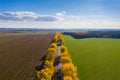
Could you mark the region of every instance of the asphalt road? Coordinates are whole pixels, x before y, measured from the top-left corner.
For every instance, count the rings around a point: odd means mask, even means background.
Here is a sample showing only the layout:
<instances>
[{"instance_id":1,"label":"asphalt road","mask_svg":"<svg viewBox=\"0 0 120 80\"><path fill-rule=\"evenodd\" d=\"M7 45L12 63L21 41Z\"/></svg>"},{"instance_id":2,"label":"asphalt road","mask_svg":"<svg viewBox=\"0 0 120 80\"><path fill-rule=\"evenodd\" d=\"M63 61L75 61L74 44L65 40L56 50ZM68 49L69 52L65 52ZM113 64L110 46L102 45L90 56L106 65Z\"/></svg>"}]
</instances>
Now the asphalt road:
<instances>
[{"instance_id":1,"label":"asphalt road","mask_svg":"<svg viewBox=\"0 0 120 80\"><path fill-rule=\"evenodd\" d=\"M61 70L62 64L60 62L60 52L61 54L60 49L60 42L58 42L57 45L57 51L56 55L55 64L56 68L54 69L56 69L55 73L54 78L53 80L62 80L62 75Z\"/></svg>"}]
</instances>

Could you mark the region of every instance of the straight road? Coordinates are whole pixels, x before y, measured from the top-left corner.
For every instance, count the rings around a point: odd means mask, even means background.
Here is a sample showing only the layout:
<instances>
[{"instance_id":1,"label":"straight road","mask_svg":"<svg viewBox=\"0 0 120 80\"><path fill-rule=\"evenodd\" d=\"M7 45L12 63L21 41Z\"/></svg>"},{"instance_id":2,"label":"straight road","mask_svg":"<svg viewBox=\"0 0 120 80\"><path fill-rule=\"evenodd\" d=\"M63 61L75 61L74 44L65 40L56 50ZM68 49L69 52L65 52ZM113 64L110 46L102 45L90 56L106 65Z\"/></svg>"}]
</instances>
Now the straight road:
<instances>
[{"instance_id":1,"label":"straight road","mask_svg":"<svg viewBox=\"0 0 120 80\"><path fill-rule=\"evenodd\" d=\"M61 69L62 65L60 62L60 46L58 44L57 51L56 57L57 59L57 63L56 68L56 72Z\"/></svg>"},{"instance_id":2,"label":"straight road","mask_svg":"<svg viewBox=\"0 0 120 80\"><path fill-rule=\"evenodd\" d=\"M52 80L62 80L62 75L61 71L62 65L60 62L60 52L61 54L60 49L60 42L58 42L57 45L57 50L55 62L55 67L56 71L55 72L54 79Z\"/></svg>"}]
</instances>

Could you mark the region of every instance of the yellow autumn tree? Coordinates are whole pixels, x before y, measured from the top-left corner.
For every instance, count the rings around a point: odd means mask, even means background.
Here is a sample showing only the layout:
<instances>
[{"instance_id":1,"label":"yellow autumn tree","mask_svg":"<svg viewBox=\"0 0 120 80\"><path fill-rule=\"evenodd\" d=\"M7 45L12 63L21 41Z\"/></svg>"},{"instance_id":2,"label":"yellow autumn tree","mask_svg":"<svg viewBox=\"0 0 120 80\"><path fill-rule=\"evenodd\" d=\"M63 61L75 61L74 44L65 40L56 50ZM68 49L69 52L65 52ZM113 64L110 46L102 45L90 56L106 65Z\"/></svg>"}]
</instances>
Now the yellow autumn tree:
<instances>
[{"instance_id":1,"label":"yellow autumn tree","mask_svg":"<svg viewBox=\"0 0 120 80\"><path fill-rule=\"evenodd\" d=\"M55 43L51 43L50 46L50 48L53 48L57 49L57 44Z\"/></svg>"},{"instance_id":2,"label":"yellow autumn tree","mask_svg":"<svg viewBox=\"0 0 120 80\"><path fill-rule=\"evenodd\" d=\"M47 60L45 62L44 68L48 68L54 71L53 62L51 62Z\"/></svg>"},{"instance_id":3,"label":"yellow autumn tree","mask_svg":"<svg viewBox=\"0 0 120 80\"><path fill-rule=\"evenodd\" d=\"M59 35L59 33L57 31L54 36L53 42L57 43Z\"/></svg>"},{"instance_id":4,"label":"yellow autumn tree","mask_svg":"<svg viewBox=\"0 0 120 80\"><path fill-rule=\"evenodd\" d=\"M46 59L44 60L46 60L44 64L43 69L39 71L36 73L37 79L42 80L52 80L52 77L54 73L55 69L54 64L53 66L56 55L56 51L57 47L56 43L51 43L50 47L49 47L47 52Z\"/></svg>"},{"instance_id":5,"label":"yellow autumn tree","mask_svg":"<svg viewBox=\"0 0 120 80\"><path fill-rule=\"evenodd\" d=\"M72 59L71 61L70 57L66 56L68 57L61 57L60 62L64 64L65 63L72 63Z\"/></svg>"},{"instance_id":6,"label":"yellow autumn tree","mask_svg":"<svg viewBox=\"0 0 120 80\"><path fill-rule=\"evenodd\" d=\"M56 49L54 48L49 48L47 53L46 60L51 61L53 62L55 58L56 54Z\"/></svg>"},{"instance_id":7,"label":"yellow autumn tree","mask_svg":"<svg viewBox=\"0 0 120 80\"><path fill-rule=\"evenodd\" d=\"M77 72L77 68L71 63L66 63L62 65L62 69L61 70L63 74L63 78L65 76L69 76L73 79L71 80L78 80Z\"/></svg>"},{"instance_id":8,"label":"yellow autumn tree","mask_svg":"<svg viewBox=\"0 0 120 80\"><path fill-rule=\"evenodd\" d=\"M37 72L37 78L40 80L51 80L52 75L53 77L51 69L47 68L46 69L42 69L42 70Z\"/></svg>"},{"instance_id":9,"label":"yellow autumn tree","mask_svg":"<svg viewBox=\"0 0 120 80\"><path fill-rule=\"evenodd\" d=\"M63 80L71 80L73 79L69 76L65 76L64 75Z\"/></svg>"},{"instance_id":10,"label":"yellow autumn tree","mask_svg":"<svg viewBox=\"0 0 120 80\"><path fill-rule=\"evenodd\" d=\"M59 55L62 57L69 57L71 56L67 53L69 52L64 52Z\"/></svg>"},{"instance_id":11,"label":"yellow autumn tree","mask_svg":"<svg viewBox=\"0 0 120 80\"><path fill-rule=\"evenodd\" d=\"M56 49L54 48L48 48L48 53L56 53Z\"/></svg>"},{"instance_id":12,"label":"yellow autumn tree","mask_svg":"<svg viewBox=\"0 0 120 80\"><path fill-rule=\"evenodd\" d=\"M61 54L64 52L68 52L67 48L63 45L60 47Z\"/></svg>"},{"instance_id":13,"label":"yellow autumn tree","mask_svg":"<svg viewBox=\"0 0 120 80\"><path fill-rule=\"evenodd\" d=\"M64 36L63 38L62 33L59 34L60 41L64 46Z\"/></svg>"},{"instance_id":14,"label":"yellow autumn tree","mask_svg":"<svg viewBox=\"0 0 120 80\"><path fill-rule=\"evenodd\" d=\"M62 64L62 69L61 69L63 76L63 80L79 80L77 74L77 69L73 64L67 49L65 46L66 45L62 45L60 49L61 53L60 57L60 61Z\"/></svg>"}]
</instances>

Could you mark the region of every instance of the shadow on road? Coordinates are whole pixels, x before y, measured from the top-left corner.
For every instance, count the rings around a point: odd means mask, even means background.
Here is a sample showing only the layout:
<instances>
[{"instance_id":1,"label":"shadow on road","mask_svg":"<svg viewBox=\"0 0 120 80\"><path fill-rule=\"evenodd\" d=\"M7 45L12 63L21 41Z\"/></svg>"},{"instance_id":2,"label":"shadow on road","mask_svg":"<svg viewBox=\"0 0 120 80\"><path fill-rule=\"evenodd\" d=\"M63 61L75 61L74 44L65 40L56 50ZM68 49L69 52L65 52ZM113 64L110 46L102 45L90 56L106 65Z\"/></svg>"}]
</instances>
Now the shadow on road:
<instances>
[{"instance_id":1,"label":"shadow on road","mask_svg":"<svg viewBox=\"0 0 120 80\"><path fill-rule=\"evenodd\" d=\"M56 71L58 72L55 72L52 80L62 80L62 74L60 69L58 70Z\"/></svg>"},{"instance_id":2,"label":"shadow on road","mask_svg":"<svg viewBox=\"0 0 120 80\"><path fill-rule=\"evenodd\" d=\"M60 64L60 56L57 56L55 59L54 66L56 66Z\"/></svg>"}]
</instances>

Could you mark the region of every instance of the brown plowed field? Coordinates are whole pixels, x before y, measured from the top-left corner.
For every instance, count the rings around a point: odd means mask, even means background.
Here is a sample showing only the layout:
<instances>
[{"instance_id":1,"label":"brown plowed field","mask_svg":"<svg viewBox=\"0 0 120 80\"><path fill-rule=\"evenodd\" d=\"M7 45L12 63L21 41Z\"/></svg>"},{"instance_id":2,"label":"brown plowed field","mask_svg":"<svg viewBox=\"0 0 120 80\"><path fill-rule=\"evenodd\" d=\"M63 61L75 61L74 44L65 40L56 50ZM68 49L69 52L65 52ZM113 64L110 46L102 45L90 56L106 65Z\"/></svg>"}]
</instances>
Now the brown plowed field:
<instances>
[{"instance_id":1,"label":"brown plowed field","mask_svg":"<svg viewBox=\"0 0 120 80\"><path fill-rule=\"evenodd\" d=\"M40 63L40 58L45 54L48 47L53 37L53 33L37 32L39 33L0 33L0 80L33 80L33 79L35 76L35 66L39 65Z\"/></svg>"}]
</instances>

